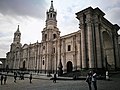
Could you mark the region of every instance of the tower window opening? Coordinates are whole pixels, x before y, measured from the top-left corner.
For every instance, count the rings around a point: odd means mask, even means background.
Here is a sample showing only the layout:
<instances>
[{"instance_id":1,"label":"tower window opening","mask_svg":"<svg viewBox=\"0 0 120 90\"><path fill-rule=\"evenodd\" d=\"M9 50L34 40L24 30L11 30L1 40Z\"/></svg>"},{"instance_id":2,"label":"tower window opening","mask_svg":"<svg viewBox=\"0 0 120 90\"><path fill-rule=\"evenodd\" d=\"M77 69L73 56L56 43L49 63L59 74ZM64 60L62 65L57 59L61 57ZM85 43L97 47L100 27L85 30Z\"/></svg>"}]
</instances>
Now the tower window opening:
<instances>
[{"instance_id":1,"label":"tower window opening","mask_svg":"<svg viewBox=\"0 0 120 90\"><path fill-rule=\"evenodd\" d=\"M56 37L56 34L53 34L53 39L57 38Z\"/></svg>"},{"instance_id":2,"label":"tower window opening","mask_svg":"<svg viewBox=\"0 0 120 90\"><path fill-rule=\"evenodd\" d=\"M43 46L43 49L45 49L45 46Z\"/></svg>"},{"instance_id":3,"label":"tower window opening","mask_svg":"<svg viewBox=\"0 0 120 90\"><path fill-rule=\"evenodd\" d=\"M43 66L44 64L44 59L43 61Z\"/></svg>"},{"instance_id":4,"label":"tower window opening","mask_svg":"<svg viewBox=\"0 0 120 90\"><path fill-rule=\"evenodd\" d=\"M45 34L45 41L47 38L47 34Z\"/></svg>"},{"instance_id":5,"label":"tower window opening","mask_svg":"<svg viewBox=\"0 0 120 90\"><path fill-rule=\"evenodd\" d=\"M53 53L55 53L55 48L53 48Z\"/></svg>"},{"instance_id":6,"label":"tower window opening","mask_svg":"<svg viewBox=\"0 0 120 90\"><path fill-rule=\"evenodd\" d=\"M49 13L47 17L48 19L49 17Z\"/></svg>"},{"instance_id":7,"label":"tower window opening","mask_svg":"<svg viewBox=\"0 0 120 90\"><path fill-rule=\"evenodd\" d=\"M50 15L51 19L52 17L52 12Z\"/></svg>"},{"instance_id":8,"label":"tower window opening","mask_svg":"<svg viewBox=\"0 0 120 90\"><path fill-rule=\"evenodd\" d=\"M53 18L55 18L55 14L53 14Z\"/></svg>"},{"instance_id":9,"label":"tower window opening","mask_svg":"<svg viewBox=\"0 0 120 90\"><path fill-rule=\"evenodd\" d=\"M68 45L68 51L71 51L71 45Z\"/></svg>"}]
</instances>

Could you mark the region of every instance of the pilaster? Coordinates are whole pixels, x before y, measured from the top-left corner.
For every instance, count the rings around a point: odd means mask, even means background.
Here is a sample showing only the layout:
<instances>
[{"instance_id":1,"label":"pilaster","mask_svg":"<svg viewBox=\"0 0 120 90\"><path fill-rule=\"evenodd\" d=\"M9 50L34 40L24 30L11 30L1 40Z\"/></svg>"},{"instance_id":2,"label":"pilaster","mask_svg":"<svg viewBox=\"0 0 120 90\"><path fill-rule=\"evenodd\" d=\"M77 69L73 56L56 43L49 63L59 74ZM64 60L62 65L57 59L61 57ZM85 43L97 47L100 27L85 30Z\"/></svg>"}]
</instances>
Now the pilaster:
<instances>
[{"instance_id":1,"label":"pilaster","mask_svg":"<svg viewBox=\"0 0 120 90\"><path fill-rule=\"evenodd\" d=\"M85 27L84 29L85 25L83 24L80 25L81 29L81 47L82 59L82 66L83 70L85 68L87 68L86 63L86 44L85 46L86 42L84 41L86 41L85 37L86 39L85 34Z\"/></svg>"},{"instance_id":2,"label":"pilaster","mask_svg":"<svg viewBox=\"0 0 120 90\"><path fill-rule=\"evenodd\" d=\"M92 27L92 22L89 21L87 24L89 25L87 25L88 27L88 50L89 64L89 68L94 68L94 59L93 46L93 32L92 34L93 30L92 32L93 25Z\"/></svg>"},{"instance_id":3,"label":"pilaster","mask_svg":"<svg viewBox=\"0 0 120 90\"><path fill-rule=\"evenodd\" d=\"M102 57L101 52L101 46L100 33L100 24L96 22L95 25L95 32L96 38L95 36L96 40L96 51L97 55L96 53L97 57L97 68L102 68L102 60L101 55Z\"/></svg>"}]
</instances>

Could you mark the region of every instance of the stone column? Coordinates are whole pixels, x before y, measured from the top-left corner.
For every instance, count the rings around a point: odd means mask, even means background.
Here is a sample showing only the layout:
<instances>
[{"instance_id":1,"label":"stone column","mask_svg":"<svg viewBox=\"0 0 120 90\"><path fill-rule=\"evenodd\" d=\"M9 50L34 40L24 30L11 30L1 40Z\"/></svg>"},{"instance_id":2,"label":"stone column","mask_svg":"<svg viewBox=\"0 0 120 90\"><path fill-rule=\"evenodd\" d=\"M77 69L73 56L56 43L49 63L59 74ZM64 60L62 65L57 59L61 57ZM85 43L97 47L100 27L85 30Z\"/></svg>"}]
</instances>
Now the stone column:
<instances>
[{"instance_id":1,"label":"stone column","mask_svg":"<svg viewBox=\"0 0 120 90\"><path fill-rule=\"evenodd\" d=\"M114 26L113 38L114 42L114 51L115 55L114 53L115 57L115 66L116 70L118 68L120 68L120 54L119 56L120 52L119 50L120 50L118 38L119 37L117 31L118 33L118 31L120 28L116 23Z\"/></svg>"},{"instance_id":2,"label":"stone column","mask_svg":"<svg viewBox=\"0 0 120 90\"><path fill-rule=\"evenodd\" d=\"M29 46L27 49L27 63L26 68L29 69L29 57L30 59L29 55L30 57L29 53L30 55L29 50Z\"/></svg>"},{"instance_id":3,"label":"stone column","mask_svg":"<svg viewBox=\"0 0 120 90\"><path fill-rule=\"evenodd\" d=\"M58 59L57 66L57 68L61 59L61 44L60 44L60 39L58 39L58 47L56 48L57 49L58 57L57 59ZM58 48L58 49L57 49Z\"/></svg>"},{"instance_id":4,"label":"stone column","mask_svg":"<svg viewBox=\"0 0 120 90\"><path fill-rule=\"evenodd\" d=\"M48 69L48 73L51 73L52 67L52 51L53 47L52 46L52 42L48 41L50 42L47 42L47 49L46 47L47 51L47 55L48 65L47 71Z\"/></svg>"},{"instance_id":5,"label":"stone column","mask_svg":"<svg viewBox=\"0 0 120 90\"><path fill-rule=\"evenodd\" d=\"M18 64L18 68L19 70L20 66L21 54L20 50L19 49L19 54L18 59L19 57Z\"/></svg>"},{"instance_id":6,"label":"stone column","mask_svg":"<svg viewBox=\"0 0 120 90\"><path fill-rule=\"evenodd\" d=\"M95 23L95 28L96 42L96 51L97 55L96 53L97 57L97 68L102 68L102 64L101 51L101 46L100 33L100 28L99 23Z\"/></svg>"},{"instance_id":7,"label":"stone column","mask_svg":"<svg viewBox=\"0 0 120 90\"><path fill-rule=\"evenodd\" d=\"M86 68L86 48L85 43L86 45L85 40L86 42L85 37L85 30L84 26L85 28L84 24L80 24L81 34L81 47L82 59L82 67L83 69Z\"/></svg>"},{"instance_id":8,"label":"stone column","mask_svg":"<svg viewBox=\"0 0 120 90\"><path fill-rule=\"evenodd\" d=\"M63 63L63 66L64 72L67 72L67 68L66 55L66 48L65 43L65 39L63 39L62 51L63 61L62 59Z\"/></svg>"},{"instance_id":9,"label":"stone column","mask_svg":"<svg viewBox=\"0 0 120 90\"><path fill-rule=\"evenodd\" d=\"M92 28L92 24L89 20L87 27L88 25L88 50L89 64L89 68L94 68L94 59L93 46L93 35L92 31L93 33Z\"/></svg>"},{"instance_id":10,"label":"stone column","mask_svg":"<svg viewBox=\"0 0 120 90\"><path fill-rule=\"evenodd\" d=\"M74 66L73 69L74 71L77 70L77 63L76 50L76 36L77 35L73 36L73 52L74 50L73 59Z\"/></svg>"},{"instance_id":11,"label":"stone column","mask_svg":"<svg viewBox=\"0 0 120 90\"><path fill-rule=\"evenodd\" d=\"M14 55L14 62L13 69L17 68L16 67L16 52L12 55Z\"/></svg>"},{"instance_id":12,"label":"stone column","mask_svg":"<svg viewBox=\"0 0 120 90\"><path fill-rule=\"evenodd\" d=\"M77 70L81 70L82 66L81 55L81 48L80 37L79 38L77 41L77 53L78 51L77 56ZM80 33L79 32L79 34L80 34Z\"/></svg>"}]
</instances>

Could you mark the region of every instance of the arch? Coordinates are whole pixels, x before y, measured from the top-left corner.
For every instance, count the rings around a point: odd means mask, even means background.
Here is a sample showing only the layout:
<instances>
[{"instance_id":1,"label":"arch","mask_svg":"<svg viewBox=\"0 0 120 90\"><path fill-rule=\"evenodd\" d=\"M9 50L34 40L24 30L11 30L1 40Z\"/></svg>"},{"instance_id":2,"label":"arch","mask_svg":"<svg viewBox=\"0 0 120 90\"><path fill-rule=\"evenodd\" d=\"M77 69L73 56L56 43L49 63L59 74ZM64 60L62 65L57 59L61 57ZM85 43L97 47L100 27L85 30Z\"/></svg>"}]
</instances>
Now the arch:
<instances>
[{"instance_id":1,"label":"arch","mask_svg":"<svg viewBox=\"0 0 120 90\"><path fill-rule=\"evenodd\" d=\"M67 72L72 72L73 68L73 65L71 61L68 61L67 64Z\"/></svg>"},{"instance_id":2,"label":"arch","mask_svg":"<svg viewBox=\"0 0 120 90\"><path fill-rule=\"evenodd\" d=\"M110 34L108 32L104 31L103 33L102 31L103 39L103 45L104 59L104 67L106 67L108 69L114 68L115 67L114 54L113 45L112 38Z\"/></svg>"}]
</instances>

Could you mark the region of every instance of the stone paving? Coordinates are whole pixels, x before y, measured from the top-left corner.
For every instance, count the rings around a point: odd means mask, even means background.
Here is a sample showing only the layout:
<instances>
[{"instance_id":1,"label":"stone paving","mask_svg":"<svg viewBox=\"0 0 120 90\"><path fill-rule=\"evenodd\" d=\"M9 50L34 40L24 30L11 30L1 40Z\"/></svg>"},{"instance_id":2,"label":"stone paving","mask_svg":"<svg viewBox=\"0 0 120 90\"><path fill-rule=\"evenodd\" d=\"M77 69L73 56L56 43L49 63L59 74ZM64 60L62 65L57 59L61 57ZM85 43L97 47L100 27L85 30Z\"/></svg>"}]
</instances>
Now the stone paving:
<instances>
[{"instance_id":1,"label":"stone paving","mask_svg":"<svg viewBox=\"0 0 120 90\"><path fill-rule=\"evenodd\" d=\"M44 79L46 80L40 79L34 79L32 80L32 84L29 83L29 79L27 78L23 79L25 80L19 80L18 78L16 83L14 83L14 81L13 77L10 77L10 75L7 79L7 84L5 85L0 85L0 90L89 90L88 87L87 83L83 80L57 80L57 83L53 83L52 80ZM97 82L98 90L120 90L120 74L116 74L118 75L114 75L114 77L112 77L110 81L102 80L98 80Z\"/></svg>"}]
</instances>

